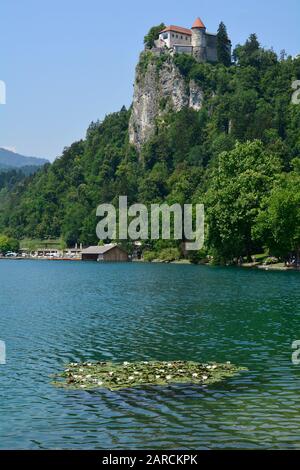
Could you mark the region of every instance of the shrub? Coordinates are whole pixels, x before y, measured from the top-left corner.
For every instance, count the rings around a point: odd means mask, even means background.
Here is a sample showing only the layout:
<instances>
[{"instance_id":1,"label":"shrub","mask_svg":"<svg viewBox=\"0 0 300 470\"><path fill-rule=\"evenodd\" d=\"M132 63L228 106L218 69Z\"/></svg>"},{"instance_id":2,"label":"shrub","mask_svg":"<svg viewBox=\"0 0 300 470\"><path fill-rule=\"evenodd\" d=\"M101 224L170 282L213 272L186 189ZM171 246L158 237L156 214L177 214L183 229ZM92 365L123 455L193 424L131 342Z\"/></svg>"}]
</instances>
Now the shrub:
<instances>
[{"instance_id":1,"label":"shrub","mask_svg":"<svg viewBox=\"0 0 300 470\"><path fill-rule=\"evenodd\" d=\"M208 254L206 249L204 249L197 251L193 251L188 254L188 258L192 264L204 264L208 262L209 258L208 259Z\"/></svg>"},{"instance_id":2,"label":"shrub","mask_svg":"<svg viewBox=\"0 0 300 470\"><path fill-rule=\"evenodd\" d=\"M19 242L16 240L5 235L0 235L0 253L5 254L10 251L18 251L19 249Z\"/></svg>"},{"instance_id":3,"label":"shrub","mask_svg":"<svg viewBox=\"0 0 300 470\"><path fill-rule=\"evenodd\" d=\"M150 63L154 56L153 55L151 51L146 51L141 53L139 62L138 67L139 73L144 77L147 71L149 63Z\"/></svg>"},{"instance_id":4,"label":"shrub","mask_svg":"<svg viewBox=\"0 0 300 470\"><path fill-rule=\"evenodd\" d=\"M166 248L162 250L161 251L158 256L159 259L166 262L170 262L172 261L179 260L180 258L180 252L178 248Z\"/></svg>"},{"instance_id":5,"label":"shrub","mask_svg":"<svg viewBox=\"0 0 300 470\"><path fill-rule=\"evenodd\" d=\"M157 256L155 252L153 251L146 251L143 253L143 257L144 261L148 262L152 262Z\"/></svg>"},{"instance_id":6,"label":"shrub","mask_svg":"<svg viewBox=\"0 0 300 470\"><path fill-rule=\"evenodd\" d=\"M175 65L177 66L182 75L186 76L184 77L189 77L190 74L193 68L197 63L194 57L186 54L176 54L174 58Z\"/></svg>"},{"instance_id":7,"label":"shrub","mask_svg":"<svg viewBox=\"0 0 300 470\"><path fill-rule=\"evenodd\" d=\"M269 265L276 264L279 262L279 259L275 257L268 257L264 262L265 265Z\"/></svg>"},{"instance_id":8,"label":"shrub","mask_svg":"<svg viewBox=\"0 0 300 470\"><path fill-rule=\"evenodd\" d=\"M159 37L159 33L166 27L164 23L161 23L160 25L154 26L150 29L148 33L144 38L144 43L146 47L147 48L152 49L150 48L154 47L155 39L156 41Z\"/></svg>"}]
</instances>

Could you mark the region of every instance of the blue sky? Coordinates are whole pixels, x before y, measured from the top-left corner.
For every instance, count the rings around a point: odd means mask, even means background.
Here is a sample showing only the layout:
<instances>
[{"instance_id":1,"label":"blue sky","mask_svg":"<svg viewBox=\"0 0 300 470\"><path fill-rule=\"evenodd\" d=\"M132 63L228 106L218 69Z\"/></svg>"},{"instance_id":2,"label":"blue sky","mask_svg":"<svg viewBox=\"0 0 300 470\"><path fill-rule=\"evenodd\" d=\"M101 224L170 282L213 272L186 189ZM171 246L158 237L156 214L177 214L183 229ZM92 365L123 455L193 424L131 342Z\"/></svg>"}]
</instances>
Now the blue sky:
<instances>
[{"instance_id":1,"label":"blue sky","mask_svg":"<svg viewBox=\"0 0 300 470\"><path fill-rule=\"evenodd\" d=\"M1 0L0 11L0 79L7 83L7 105L0 105L0 147L13 148L20 153L53 159L61 153L64 147L85 136L86 129L92 120L102 119L108 113L119 110L124 105L129 106L132 99L135 66L143 44L143 37L151 26L162 22L190 27L196 16L200 16L210 32L215 32L221 19L226 24L233 43L244 42L251 32L256 32L262 45L269 47L273 46L277 52L284 48L291 56L300 53L300 30L299 26L300 12L299 0L254 0L250 1L236 0L190 0L182 2L171 0L153 0L146 2L135 0L120 1L80 0Z\"/></svg>"}]
</instances>

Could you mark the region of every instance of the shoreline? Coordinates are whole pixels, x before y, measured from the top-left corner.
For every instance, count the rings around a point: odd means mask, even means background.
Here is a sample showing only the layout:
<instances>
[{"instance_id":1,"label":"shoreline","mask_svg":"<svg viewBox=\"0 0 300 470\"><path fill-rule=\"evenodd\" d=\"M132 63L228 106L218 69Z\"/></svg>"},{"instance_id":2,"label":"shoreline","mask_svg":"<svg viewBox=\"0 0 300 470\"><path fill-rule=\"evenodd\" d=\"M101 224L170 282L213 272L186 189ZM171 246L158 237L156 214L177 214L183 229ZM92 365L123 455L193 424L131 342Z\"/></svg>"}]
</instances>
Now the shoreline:
<instances>
[{"instance_id":1,"label":"shoreline","mask_svg":"<svg viewBox=\"0 0 300 470\"><path fill-rule=\"evenodd\" d=\"M223 265L212 265L208 263L193 263L189 260L185 259L179 259L181 260L169 261L154 260L150 262L142 260L132 260L128 263L157 264L185 265L213 267L236 268L251 269L268 271L289 272L300 272L300 267L289 267L284 265L284 263L278 263L271 265L265 265L257 263L247 263L239 265L221 266ZM84 261L80 258L57 258L41 257L37 258L29 257L0 257L0 261L40 261L73 262L81 262Z\"/></svg>"},{"instance_id":2,"label":"shoreline","mask_svg":"<svg viewBox=\"0 0 300 470\"><path fill-rule=\"evenodd\" d=\"M0 262L1 260L18 261L78 261L76 262L82 261L81 258L58 258L40 257L36 258L32 257L0 257Z\"/></svg>"}]
</instances>

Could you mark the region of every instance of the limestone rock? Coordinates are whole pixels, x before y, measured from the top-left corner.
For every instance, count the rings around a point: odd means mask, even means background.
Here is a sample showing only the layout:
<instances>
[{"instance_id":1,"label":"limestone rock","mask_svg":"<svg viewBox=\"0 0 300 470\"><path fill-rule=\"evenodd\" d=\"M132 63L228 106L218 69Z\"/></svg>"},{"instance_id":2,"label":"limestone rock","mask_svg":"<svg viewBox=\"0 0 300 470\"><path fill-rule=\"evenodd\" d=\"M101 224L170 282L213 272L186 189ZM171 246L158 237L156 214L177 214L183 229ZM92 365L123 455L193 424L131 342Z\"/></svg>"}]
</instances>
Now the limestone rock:
<instances>
[{"instance_id":1,"label":"limestone rock","mask_svg":"<svg viewBox=\"0 0 300 470\"><path fill-rule=\"evenodd\" d=\"M172 110L177 112L185 107L189 107L198 111L201 109L203 100L203 93L200 87L193 81L188 82L176 66L171 56L167 56L163 59L159 56L148 56L148 63L141 69L141 62L137 65L132 112L129 127L129 137L130 143L140 150L142 146L155 132L157 118L162 116L167 112Z\"/></svg>"}]
</instances>

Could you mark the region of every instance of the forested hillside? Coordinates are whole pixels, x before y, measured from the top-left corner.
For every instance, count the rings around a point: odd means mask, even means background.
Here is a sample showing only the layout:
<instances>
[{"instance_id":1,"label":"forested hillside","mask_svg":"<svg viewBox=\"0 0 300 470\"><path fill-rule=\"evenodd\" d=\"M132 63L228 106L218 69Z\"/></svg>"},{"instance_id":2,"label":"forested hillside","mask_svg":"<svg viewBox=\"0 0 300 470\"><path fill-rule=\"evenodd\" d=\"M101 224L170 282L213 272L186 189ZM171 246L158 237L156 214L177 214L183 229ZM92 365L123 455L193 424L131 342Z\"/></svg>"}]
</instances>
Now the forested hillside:
<instances>
[{"instance_id":1,"label":"forested hillside","mask_svg":"<svg viewBox=\"0 0 300 470\"><path fill-rule=\"evenodd\" d=\"M292 251L299 251L300 244L300 106L291 103L293 81L300 78L300 58L293 59L282 53L280 58L271 50L265 50L260 47L256 37L252 35L243 46L238 46L234 52L234 63L229 66L222 64L198 64L192 57L185 55L157 58L147 51L147 61L143 54L141 60L146 74L150 62L160 68L162 60L173 60L186 81L193 80L201 87L204 96L202 108L198 111L186 107L177 113L170 109L157 120L155 133L142 148L140 154L128 141L128 125L131 111L124 108L119 112L107 116L104 121L91 124L84 140L75 143L64 150L63 155L52 164L46 166L33 176L0 191L0 231L16 238L48 238L62 237L69 245L79 242L93 244L98 242L95 231L97 222L96 207L103 202L117 202L118 195L128 195L129 203L140 202L147 204L164 201L174 203L204 202L206 209L207 233L205 251L221 261L228 261L268 249L270 253L284 258ZM157 242L147 247L155 251L164 247L179 245L174 242Z\"/></svg>"}]
</instances>

